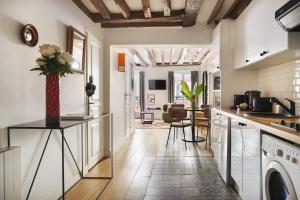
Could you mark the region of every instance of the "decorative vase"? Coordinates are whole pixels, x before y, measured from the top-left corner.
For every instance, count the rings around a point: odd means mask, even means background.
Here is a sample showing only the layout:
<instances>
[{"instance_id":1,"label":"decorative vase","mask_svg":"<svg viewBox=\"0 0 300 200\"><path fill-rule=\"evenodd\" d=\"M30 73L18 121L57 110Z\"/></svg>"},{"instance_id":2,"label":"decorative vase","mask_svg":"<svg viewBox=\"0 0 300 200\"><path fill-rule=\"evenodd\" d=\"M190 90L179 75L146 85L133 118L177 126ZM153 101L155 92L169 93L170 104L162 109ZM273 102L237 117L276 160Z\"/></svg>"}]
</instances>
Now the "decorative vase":
<instances>
[{"instance_id":1,"label":"decorative vase","mask_svg":"<svg viewBox=\"0 0 300 200\"><path fill-rule=\"evenodd\" d=\"M197 100L196 96L192 96L191 103L191 105L192 109L196 109L197 107Z\"/></svg>"},{"instance_id":2,"label":"decorative vase","mask_svg":"<svg viewBox=\"0 0 300 200\"><path fill-rule=\"evenodd\" d=\"M46 75L46 124L49 125L58 125L60 122L60 101L59 92L60 94L59 87L59 74L55 73L51 73Z\"/></svg>"}]
</instances>

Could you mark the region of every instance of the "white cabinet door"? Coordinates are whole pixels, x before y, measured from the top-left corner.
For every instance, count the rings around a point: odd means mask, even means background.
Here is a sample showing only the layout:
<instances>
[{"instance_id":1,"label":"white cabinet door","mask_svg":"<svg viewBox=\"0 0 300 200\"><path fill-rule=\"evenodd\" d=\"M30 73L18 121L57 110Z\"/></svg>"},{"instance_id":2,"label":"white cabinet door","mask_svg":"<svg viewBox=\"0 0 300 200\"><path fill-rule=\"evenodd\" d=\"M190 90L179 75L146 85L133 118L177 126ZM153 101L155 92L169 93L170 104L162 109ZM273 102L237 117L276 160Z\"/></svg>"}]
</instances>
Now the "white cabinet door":
<instances>
[{"instance_id":1,"label":"white cabinet door","mask_svg":"<svg viewBox=\"0 0 300 200\"><path fill-rule=\"evenodd\" d=\"M266 20L265 15L266 11L268 11L266 2L264 1L258 0L260 1L255 1L249 5L249 6L246 11L248 11L245 16L244 21L243 19L245 26L245 38L246 60L250 60L249 61L248 63L252 63L257 61L261 59L260 53L265 49L265 28Z\"/></svg>"},{"instance_id":2,"label":"white cabinet door","mask_svg":"<svg viewBox=\"0 0 300 200\"><path fill-rule=\"evenodd\" d=\"M243 200L260 199L260 145L260 130L256 128L243 123L233 119L231 129L231 176L234 180L238 188L238 191Z\"/></svg>"},{"instance_id":3,"label":"white cabinet door","mask_svg":"<svg viewBox=\"0 0 300 200\"><path fill-rule=\"evenodd\" d=\"M235 68L239 68L243 66L247 65L246 57L245 52L245 40L246 42L245 33L245 22L244 24L242 20L237 20L235 24L235 36L234 55L234 62Z\"/></svg>"},{"instance_id":4,"label":"white cabinet door","mask_svg":"<svg viewBox=\"0 0 300 200\"><path fill-rule=\"evenodd\" d=\"M242 176L243 174L243 167L242 169L243 163L243 143L242 136L239 124L240 123L236 120L232 119L231 124L231 176L234 180L238 188L240 194L241 190L242 192L243 186Z\"/></svg>"},{"instance_id":5,"label":"white cabinet door","mask_svg":"<svg viewBox=\"0 0 300 200\"><path fill-rule=\"evenodd\" d=\"M241 197L245 200L260 199L260 156L261 152L260 147L260 130L250 126L245 125L247 126L243 126L242 131L244 148L243 149L243 189Z\"/></svg>"},{"instance_id":6,"label":"white cabinet door","mask_svg":"<svg viewBox=\"0 0 300 200\"><path fill-rule=\"evenodd\" d=\"M268 8L267 12L265 12L265 17L267 22L265 26L266 34L265 43L266 41L266 46L265 51L269 52L265 55L268 56L278 53L289 48L288 37L288 32L284 31L279 25L275 19L275 11L277 10L286 3L289 1L287 0L264 0L265 2L268 6L267 8Z\"/></svg>"}]
</instances>

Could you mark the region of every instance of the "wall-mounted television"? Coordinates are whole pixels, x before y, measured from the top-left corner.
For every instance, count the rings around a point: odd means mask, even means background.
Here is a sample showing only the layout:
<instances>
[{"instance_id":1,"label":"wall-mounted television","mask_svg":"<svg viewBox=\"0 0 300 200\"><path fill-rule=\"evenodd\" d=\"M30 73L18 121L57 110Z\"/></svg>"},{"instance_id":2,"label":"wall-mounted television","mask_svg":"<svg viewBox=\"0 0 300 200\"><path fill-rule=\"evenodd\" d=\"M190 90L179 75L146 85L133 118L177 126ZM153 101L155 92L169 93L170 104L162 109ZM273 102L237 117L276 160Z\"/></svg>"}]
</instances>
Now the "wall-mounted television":
<instances>
[{"instance_id":1,"label":"wall-mounted television","mask_svg":"<svg viewBox=\"0 0 300 200\"><path fill-rule=\"evenodd\" d=\"M166 90L166 80L149 80L149 90Z\"/></svg>"}]
</instances>

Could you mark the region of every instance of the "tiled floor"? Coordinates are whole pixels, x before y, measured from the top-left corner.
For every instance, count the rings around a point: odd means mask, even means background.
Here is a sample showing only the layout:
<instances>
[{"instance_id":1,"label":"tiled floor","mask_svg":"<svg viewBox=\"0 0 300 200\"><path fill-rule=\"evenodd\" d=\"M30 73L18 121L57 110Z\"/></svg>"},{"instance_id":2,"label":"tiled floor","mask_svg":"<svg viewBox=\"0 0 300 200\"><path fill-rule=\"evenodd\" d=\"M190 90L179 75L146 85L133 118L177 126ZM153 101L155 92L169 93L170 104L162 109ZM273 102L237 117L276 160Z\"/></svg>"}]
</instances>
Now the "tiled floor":
<instances>
[{"instance_id":1,"label":"tiled floor","mask_svg":"<svg viewBox=\"0 0 300 200\"><path fill-rule=\"evenodd\" d=\"M226 187L218 174L215 163L212 157L182 157L178 156L174 157L164 156L158 156L153 158L154 162L150 176L136 176L134 179L125 196L125 200L131 200L135 199L138 200L142 199L149 200L183 200L187 199L214 200L231 200L240 199L236 193L231 189Z\"/></svg>"},{"instance_id":2,"label":"tiled floor","mask_svg":"<svg viewBox=\"0 0 300 200\"><path fill-rule=\"evenodd\" d=\"M92 200L98 198L98 200L171 200L185 199L192 200L198 199L202 200L231 200L240 199L236 193L231 189L226 187L220 178L214 161L210 152L206 151L203 143L196 144L188 143L186 149L184 143L181 139L182 134L179 130L178 138L173 141L173 133L171 135L168 148L165 147L168 133L168 129L138 129L133 136L128 139L125 144L114 153L114 177L105 189L106 182L89 183L81 182L70 191L67 195L68 199ZM88 175L99 176L105 176L110 173L110 160L108 159L95 166ZM191 135L188 129L186 131L187 138ZM95 184L100 185L97 188ZM91 187L94 183L95 187ZM98 188L102 185L102 188Z\"/></svg>"}]
</instances>

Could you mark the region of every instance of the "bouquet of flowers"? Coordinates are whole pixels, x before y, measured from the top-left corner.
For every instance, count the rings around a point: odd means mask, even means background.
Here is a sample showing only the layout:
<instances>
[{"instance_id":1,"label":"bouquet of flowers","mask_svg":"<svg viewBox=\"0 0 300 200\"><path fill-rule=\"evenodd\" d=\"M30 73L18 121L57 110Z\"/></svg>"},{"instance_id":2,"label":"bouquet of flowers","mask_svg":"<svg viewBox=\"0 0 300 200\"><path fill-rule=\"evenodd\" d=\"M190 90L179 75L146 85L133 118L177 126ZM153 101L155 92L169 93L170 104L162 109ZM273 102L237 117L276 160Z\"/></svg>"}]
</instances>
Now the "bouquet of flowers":
<instances>
[{"instance_id":1,"label":"bouquet of flowers","mask_svg":"<svg viewBox=\"0 0 300 200\"><path fill-rule=\"evenodd\" d=\"M67 52L63 52L61 48L59 46L47 44L43 44L42 46L39 46L39 52L41 53L41 57L37 58L36 61L37 67L36 67L30 70L33 71L40 71L40 75L45 75L53 73L61 76L65 76L65 74L74 74L71 70L71 66L74 62L74 60L72 56Z\"/></svg>"}]
</instances>

